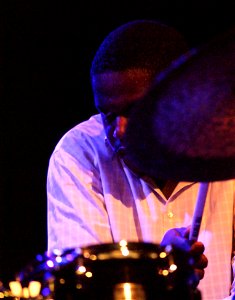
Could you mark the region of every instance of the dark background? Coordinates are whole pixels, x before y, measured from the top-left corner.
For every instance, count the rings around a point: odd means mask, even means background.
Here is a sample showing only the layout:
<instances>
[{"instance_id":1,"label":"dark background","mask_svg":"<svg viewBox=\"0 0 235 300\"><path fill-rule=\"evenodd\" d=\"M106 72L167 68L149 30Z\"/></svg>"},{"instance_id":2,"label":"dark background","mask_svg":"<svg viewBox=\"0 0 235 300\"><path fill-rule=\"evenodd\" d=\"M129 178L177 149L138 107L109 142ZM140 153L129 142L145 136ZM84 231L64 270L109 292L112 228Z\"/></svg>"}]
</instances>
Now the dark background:
<instances>
[{"instance_id":1,"label":"dark background","mask_svg":"<svg viewBox=\"0 0 235 300\"><path fill-rule=\"evenodd\" d=\"M70 128L95 112L89 81L89 70L91 61L96 50L103 39L111 30L125 22L136 19L159 19L173 25L185 34L192 47L204 43L213 36L231 26L235 22L234 17L233 1L169 1L165 0L123 1L88 0L66 1L60 1L2 0L0 10L0 63L1 69L0 92L0 246L0 279L6 282L14 276L15 272L21 269L39 253L46 252L46 176L49 157L60 137Z\"/></svg>"}]
</instances>

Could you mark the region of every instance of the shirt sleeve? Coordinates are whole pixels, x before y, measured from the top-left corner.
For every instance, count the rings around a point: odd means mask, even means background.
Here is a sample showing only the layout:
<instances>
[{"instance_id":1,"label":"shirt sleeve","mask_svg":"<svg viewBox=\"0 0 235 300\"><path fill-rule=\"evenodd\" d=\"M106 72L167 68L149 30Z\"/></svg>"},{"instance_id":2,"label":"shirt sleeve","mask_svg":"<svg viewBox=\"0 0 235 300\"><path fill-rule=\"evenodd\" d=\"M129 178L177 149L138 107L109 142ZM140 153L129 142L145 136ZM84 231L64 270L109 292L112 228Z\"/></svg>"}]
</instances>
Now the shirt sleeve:
<instances>
[{"instance_id":1,"label":"shirt sleeve","mask_svg":"<svg viewBox=\"0 0 235 300\"><path fill-rule=\"evenodd\" d=\"M113 242L108 216L104 201L101 181L98 168L95 164L95 154L85 148L71 147L67 149L60 147L55 150L50 159L47 178L47 204L48 250L73 248L102 243L109 243Z\"/></svg>"}]
</instances>

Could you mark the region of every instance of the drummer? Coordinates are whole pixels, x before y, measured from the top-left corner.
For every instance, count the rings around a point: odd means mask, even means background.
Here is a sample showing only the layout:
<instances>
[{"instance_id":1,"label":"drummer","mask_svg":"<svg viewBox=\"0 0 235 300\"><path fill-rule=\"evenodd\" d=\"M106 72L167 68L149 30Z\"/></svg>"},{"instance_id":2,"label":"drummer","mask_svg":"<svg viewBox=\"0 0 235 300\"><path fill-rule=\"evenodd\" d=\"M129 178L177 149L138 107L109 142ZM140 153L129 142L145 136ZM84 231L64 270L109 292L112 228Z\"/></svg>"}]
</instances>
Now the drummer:
<instances>
[{"instance_id":1,"label":"drummer","mask_svg":"<svg viewBox=\"0 0 235 300\"><path fill-rule=\"evenodd\" d=\"M122 160L123 151L122 140L127 125L129 112L137 100L146 93L156 75L169 66L172 61L188 50L186 43L182 35L173 28L157 21L147 20L136 20L120 26L108 35L98 49L91 65L91 82L94 95L94 100L98 113L70 130L62 137L52 154L49 162L47 188L48 198L48 250L70 248L97 244L118 242L123 239L134 242L169 243L186 251L192 251L195 257L195 270L203 300L219 300L229 296L231 284L231 264L233 225L233 210L235 190L234 180L210 183L198 241L191 246L188 239L189 228L191 224L199 186L199 182L180 182L164 181L159 178L148 178L129 168L128 163ZM207 258L209 263L207 268Z\"/></svg>"}]
</instances>

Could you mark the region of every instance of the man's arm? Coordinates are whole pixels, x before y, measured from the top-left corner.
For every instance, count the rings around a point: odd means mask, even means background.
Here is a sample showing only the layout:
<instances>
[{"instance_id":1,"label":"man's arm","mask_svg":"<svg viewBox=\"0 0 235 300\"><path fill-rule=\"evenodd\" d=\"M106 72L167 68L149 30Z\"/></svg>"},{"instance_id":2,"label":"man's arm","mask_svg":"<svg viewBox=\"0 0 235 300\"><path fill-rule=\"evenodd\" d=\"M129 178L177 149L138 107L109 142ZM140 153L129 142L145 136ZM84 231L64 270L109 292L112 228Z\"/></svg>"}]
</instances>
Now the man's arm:
<instances>
[{"instance_id":1,"label":"man's arm","mask_svg":"<svg viewBox=\"0 0 235 300\"><path fill-rule=\"evenodd\" d=\"M47 182L48 212L48 250L52 250L56 248L61 249L108 242L112 242L112 237L109 224L108 217L103 197L99 171L94 164L94 157L90 154L82 149L78 149L79 155L74 156L70 153L66 152L63 148L60 148L52 154L49 164Z\"/></svg>"}]
</instances>

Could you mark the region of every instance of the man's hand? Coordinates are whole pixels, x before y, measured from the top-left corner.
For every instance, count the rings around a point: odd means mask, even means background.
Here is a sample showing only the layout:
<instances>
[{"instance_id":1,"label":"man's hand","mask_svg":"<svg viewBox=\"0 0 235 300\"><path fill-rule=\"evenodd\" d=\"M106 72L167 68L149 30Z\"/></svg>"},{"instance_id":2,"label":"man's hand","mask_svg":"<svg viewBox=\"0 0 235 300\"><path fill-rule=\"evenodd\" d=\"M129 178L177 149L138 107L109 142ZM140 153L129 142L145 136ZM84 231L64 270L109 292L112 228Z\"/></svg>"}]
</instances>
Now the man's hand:
<instances>
[{"instance_id":1,"label":"man's hand","mask_svg":"<svg viewBox=\"0 0 235 300\"><path fill-rule=\"evenodd\" d=\"M172 245L173 247L174 248L188 253L193 256L192 257L194 261L193 265L195 277L194 284L195 288L196 288L200 281L204 276L205 271L204 270L207 266L208 265L208 261L207 257L203 254L205 249L205 248L202 242L196 241L195 242L189 241L189 234L190 228L186 228L182 227L183 228L174 228L167 231L162 240L161 245L162 246Z\"/></svg>"}]
</instances>

